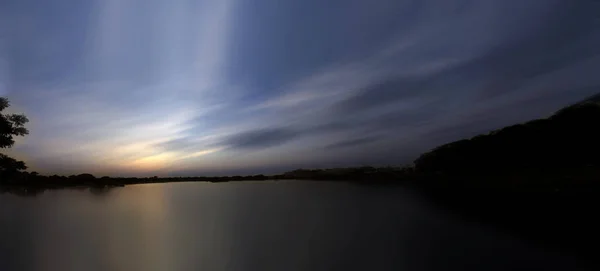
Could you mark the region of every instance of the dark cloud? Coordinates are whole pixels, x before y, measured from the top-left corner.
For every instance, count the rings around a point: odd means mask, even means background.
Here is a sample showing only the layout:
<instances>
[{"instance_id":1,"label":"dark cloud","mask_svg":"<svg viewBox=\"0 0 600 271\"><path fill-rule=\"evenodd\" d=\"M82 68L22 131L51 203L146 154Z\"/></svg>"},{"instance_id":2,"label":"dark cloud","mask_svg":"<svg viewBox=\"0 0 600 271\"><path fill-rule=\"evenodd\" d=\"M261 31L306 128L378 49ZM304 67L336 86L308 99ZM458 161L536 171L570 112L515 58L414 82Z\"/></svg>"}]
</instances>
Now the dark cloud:
<instances>
[{"instance_id":1,"label":"dark cloud","mask_svg":"<svg viewBox=\"0 0 600 271\"><path fill-rule=\"evenodd\" d=\"M339 149L358 146L363 145L377 141L380 138L373 136L369 136L371 137L365 137L349 140L347 140L332 144L326 146L325 148L328 149Z\"/></svg>"},{"instance_id":2,"label":"dark cloud","mask_svg":"<svg viewBox=\"0 0 600 271\"><path fill-rule=\"evenodd\" d=\"M342 115L359 112L391 104L395 102L415 97L432 96L443 98L446 102L459 101L469 107L467 96L469 92L478 97L490 98L516 91L527 82L535 78L566 67L598 54L600 45L600 36L598 32L599 22L593 14L598 11L598 4L591 1L565 1L561 3L552 2L547 5L553 7L545 17L537 18L540 22L522 27L530 31L525 34L518 31L514 36L508 36L506 40L502 40L479 55L435 72L418 76L389 78L368 87L337 105ZM470 43L464 39L463 43Z\"/></svg>"},{"instance_id":3,"label":"dark cloud","mask_svg":"<svg viewBox=\"0 0 600 271\"><path fill-rule=\"evenodd\" d=\"M265 129L260 129L247 131L228 137L223 143L226 145L236 149L261 149L279 145L286 143L299 136L299 132L286 128L267 128Z\"/></svg>"},{"instance_id":4,"label":"dark cloud","mask_svg":"<svg viewBox=\"0 0 600 271\"><path fill-rule=\"evenodd\" d=\"M194 142L193 138L189 137L182 137L184 138L180 138L163 142L155 144L154 146L163 150L168 151L176 151L185 150L190 148L197 144L197 143Z\"/></svg>"},{"instance_id":5,"label":"dark cloud","mask_svg":"<svg viewBox=\"0 0 600 271\"><path fill-rule=\"evenodd\" d=\"M318 134L326 133L343 131L348 130L355 129L358 127L358 123L347 120L335 120L326 123L320 124L315 125L307 129L307 133Z\"/></svg>"},{"instance_id":6,"label":"dark cloud","mask_svg":"<svg viewBox=\"0 0 600 271\"><path fill-rule=\"evenodd\" d=\"M429 104L421 107L410 110L401 110L388 113L375 117L364 124L368 129L377 131L388 130L397 130L408 129L426 125L434 120L438 117L442 116L446 110L441 106L434 106Z\"/></svg>"},{"instance_id":7,"label":"dark cloud","mask_svg":"<svg viewBox=\"0 0 600 271\"><path fill-rule=\"evenodd\" d=\"M436 117L443 115L445 110L442 101L437 101L424 104L415 108L399 110L395 110L365 118L337 117L337 120L333 120L325 123L316 125L306 130L306 134L324 134L340 132L346 132L351 131L361 133L367 133L389 131L400 131L411 128L422 126L436 119Z\"/></svg>"},{"instance_id":8,"label":"dark cloud","mask_svg":"<svg viewBox=\"0 0 600 271\"><path fill-rule=\"evenodd\" d=\"M336 105L337 109L343 114L362 112L369 109L394 103L399 100L412 98L418 95L424 84L419 80L404 78L392 78L367 87L362 90L356 95L352 96Z\"/></svg>"}]
</instances>

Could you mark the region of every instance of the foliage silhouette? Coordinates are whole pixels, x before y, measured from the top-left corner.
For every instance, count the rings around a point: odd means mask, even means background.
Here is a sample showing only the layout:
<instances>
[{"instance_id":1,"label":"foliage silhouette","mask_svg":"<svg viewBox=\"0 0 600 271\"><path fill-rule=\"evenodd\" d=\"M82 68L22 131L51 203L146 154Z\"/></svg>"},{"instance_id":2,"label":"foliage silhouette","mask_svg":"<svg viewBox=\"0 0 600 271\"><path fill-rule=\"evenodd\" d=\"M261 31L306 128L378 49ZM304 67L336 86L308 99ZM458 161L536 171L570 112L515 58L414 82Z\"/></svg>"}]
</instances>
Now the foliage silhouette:
<instances>
[{"instance_id":1,"label":"foliage silhouette","mask_svg":"<svg viewBox=\"0 0 600 271\"><path fill-rule=\"evenodd\" d=\"M29 121L27 117L21 114L2 114L1 112L10 106L8 99L0 96L0 148L8 148L14 145L14 136L25 136L30 132L23 126Z\"/></svg>"},{"instance_id":2,"label":"foliage silhouette","mask_svg":"<svg viewBox=\"0 0 600 271\"><path fill-rule=\"evenodd\" d=\"M540 119L521 124L511 126L469 139L454 142L440 146L420 156L415 162L416 171L422 173L434 173L446 175L510 175L518 173L530 173L561 170L571 170L576 168L592 166L600 166L600 130L597 126L600 120L600 104L592 101L586 101L562 109L548 119Z\"/></svg>"},{"instance_id":3,"label":"foliage silhouette","mask_svg":"<svg viewBox=\"0 0 600 271\"><path fill-rule=\"evenodd\" d=\"M24 115L16 114L2 114L3 111L10 106L8 99L0 96L0 148L9 148L13 146L15 142L14 139L15 136L26 136L29 132L24 126L29 120ZM4 180L18 172L27 168L24 162L18 161L3 154L0 154L0 181Z\"/></svg>"}]
</instances>

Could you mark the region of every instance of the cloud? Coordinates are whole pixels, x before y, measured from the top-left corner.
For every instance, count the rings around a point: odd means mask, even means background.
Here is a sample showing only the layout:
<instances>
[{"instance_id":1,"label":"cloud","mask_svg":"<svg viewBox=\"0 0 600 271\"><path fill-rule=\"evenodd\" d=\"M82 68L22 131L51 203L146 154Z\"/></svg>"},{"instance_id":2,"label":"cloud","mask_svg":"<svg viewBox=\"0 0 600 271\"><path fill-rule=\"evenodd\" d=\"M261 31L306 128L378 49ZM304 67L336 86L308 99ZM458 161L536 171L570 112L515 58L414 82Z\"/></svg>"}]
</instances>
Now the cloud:
<instances>
[{"instance_id":1,"label":"cloud","mask_svg":"<svg viewBox=\"0 0 600 271\"><path fill-rule=\"evenodd\" d=\"M211 149L206 149L194 152L187 154L185 154L182 156L177 157L176 160L181 160L186 159L195 158L206 155L221 151L223 149L221 148L213 148Z\"/></svg>"},{"instance_id":2,"label":"cloud","mask_svg":"<svg viewBox=\"0 0 600 271\"><path fill-rule=\"evenodd\" d=\"M378 140L380 138L372 136L370 137L365 137L349 140L347 140L328 145L324 148L329 149L338 149L343 148L354 147L363 145L371 143Z\"/></svg>"},{"instance_id":3,"label":"cloud","mask_svg":"<svg viewBox=\"0 0 600 271\"><path fill-rule=\"evenodd\" d=\"M337 104L336 107L340 110L340 114L363 113L363 112L372 108L378 108L387 104L393 103L399 100L413 98L419 95L419 93L422 89L423 82L410 78L395 78L393 79L388 79L366 87L356 94Z\"/></svg>"},{"instance_id":4,"label":"cloud","mask_svg":"<svg viewBox=\"0 0 600 271\"><path fill-rule=\"evenodd\" d=\"M225 145L238 149L260 149L280 145L290 141L298 136L299 132L285 128L267 128L265 129L259 129L242 132L229 137L224 142Z\"/></svg>"},{"instance_id":5,"label":"cloud","mask_svg":"<svg viewBox=\"0 0 600 271\"><path fill-rule=\"evenodd\" d=\"M189 137L181 137L183 138L178 138L170 140L169 140L155 144L154 146L160 149L162 149L166 151L178 151L185 150L189 148L194 146L197 142L191 138Z\"/></svg>"},{"instance_id":6,"label":"cloud","mask_svg":"<svg viewBox=\"0 0 600 271\"><path fill-rule=\"evenodd\" d=\"M502 13L496 11L508 12L509 5L492 4L488 1L480 4L474 2L464 11L467 18L446 17L447 23L436 25L426 22L415 27L424 31L418 33L421 37L410 39L416 42L393 42L379 53L354 63L332 65L333 69L321 71L314 77L310 76L291 85L308 87L292 88L280 96L261 104L261 108L270 108L282 113L280 119L294 119L295 129L311 131L298 136L334 133L344 131L381 131L385 130L410 134L430 130L426 125L441 126L447 121L467 123L480 112L490 112L494 106L486 100L499 94L507 98L497 98L504 103L498 108L506 108L520 100L532 90L520 88L538 77L576 63L597 53L597 49L586 42L598 43L598 39L587 34L593 24L577 19L576 15L559 15L564 19L572 21L586 29L568 33L569 39L561 39L563 27L549 21L544 24L535 24L533 20L548 20L541 17L536 19L523 17L532 15L517 11L518 21L531 24L519 30L518 25L510 24L496 33L489 32L490 25L496 24ZM537 10L538 16L553 14L563 5L553 1ZM442 29L453 30L456 35L449 44L440 41L435 34ZM576 14L581 12L581 7L567 5L563 7L572 10ZM467 34L471 37L484 38L470 43L465 39ZM464 44L475 46L474 50L460 50ZM439 56L430 55L428 60L422 58L435 49ZM476 29L473 33L458 30L462 27ZM314 78L326 78L325 83L319 85ZM345 90L331 90L329 86L341 86ZM423 47L411 45L420 42L426 42ZM524 30L538 31L533 34L524 34ZM389 65L390 57L399 64ZM469 25L476 20L481 20L478 25ZM312 109L302 113L302 106ZM447 53L440 51L448 44ZM357 79L354 74L364 75ZM493 15L484 19L486 13ZM461 120L453 116L463 116ZM582 48L574 52L574 48Z\"/></svg>"},{"instance_id":7,"label":"cloud","mask_svg":"<svg viewBox=\"0 0 600 271\"><path fill-rule=\"evenodd\" d=\"M501 41L502 35L495 38L485 33L485 42L474 41L480 46L491 46L494 42L495 47L482 47L472 52L452 51L459 48L450 47L447 56L416 60L411 56L422 55L435 46L439 47L444 44L428 44L424 47L412 46L412 42L393 42L379 53L352 63L335 64L288 86L282 94L271 98L254 108L275 112L279 123L291 123L295 130L306 131L293 137L324 135L344 131L361 131L365 133L375 130L407 133L415 133L425 125L440 125L451 116L458 115L469 117L476 113L477 103L488 95L498 91L505 95L539 76L568 65L596 51L581 50L578 57L552 54L577 47L577 42L550 42L561 33L552 33L553 28L542 26L535 29L544 33L531 36L516 35ZM455 20L456 24L418 26L426 30L418 40L426 41L435 37L436 28L462 27L470 20L447 18L451 22ZM388 65L391 51L399 65ZM281 136L276 142L289 142L289 136ZM464 12L477 12L475 5ZM532 43L545 49L536 53L536 46ZM403 65L400 58L405 58L407 64ZM479 31L489 31L484 27L479 27ZM552 65L537 65L545 62ZM473 13L469 16L482 17ZM466 32L458 32L459 37ZM547 8L540 13L549 12ZM554 59L549 62L543 59Z\"/></svg>"}]
</instances>

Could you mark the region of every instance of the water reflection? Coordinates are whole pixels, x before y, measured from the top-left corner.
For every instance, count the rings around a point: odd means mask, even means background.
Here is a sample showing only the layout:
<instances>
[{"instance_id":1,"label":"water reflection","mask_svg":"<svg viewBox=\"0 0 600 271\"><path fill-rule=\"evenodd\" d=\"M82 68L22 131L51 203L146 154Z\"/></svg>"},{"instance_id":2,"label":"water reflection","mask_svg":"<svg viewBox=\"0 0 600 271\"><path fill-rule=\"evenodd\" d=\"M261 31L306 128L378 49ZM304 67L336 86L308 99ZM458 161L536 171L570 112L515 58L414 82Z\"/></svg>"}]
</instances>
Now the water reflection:
<instances>
[{"instance_id":1,"label":"water reflection","mask_svg":"<svg viewBox=\"0 0 600 271\"><path fill-rule=\"evenodd\" d=\"M85 191L48 191L34 198L24 198L9 194L0 195L0 229L3 239L0 243L0 270L310 270L493 270L538 269L575 270L571 258L538 249L505 235L464 222L436 210L418 197L399 188L355 186L339 183L290 182L266 183L177 183L128 186L95 196Z\"/></svg>"}]
</instances>

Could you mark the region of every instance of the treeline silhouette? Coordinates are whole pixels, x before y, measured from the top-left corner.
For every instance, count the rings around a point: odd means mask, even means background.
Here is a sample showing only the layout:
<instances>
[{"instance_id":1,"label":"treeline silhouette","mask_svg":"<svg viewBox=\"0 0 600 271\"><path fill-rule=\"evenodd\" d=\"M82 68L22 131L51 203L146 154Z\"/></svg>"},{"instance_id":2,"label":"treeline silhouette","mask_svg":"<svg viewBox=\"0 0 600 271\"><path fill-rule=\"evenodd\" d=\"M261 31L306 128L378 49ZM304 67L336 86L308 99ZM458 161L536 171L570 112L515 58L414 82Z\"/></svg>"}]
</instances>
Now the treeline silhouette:
<instances>
[{"instance_id":1,"label":"treeline silhouette","mask_svg":"<svg viewBox=\"0 0 600 271\"><path fill-rule=\"evenodd\" d=\"M600 221L594 215L600 205L600 138L600 95L591 98L560 110L550 117L508 127L469 139L453 142L436 148L420 156L414 163L415 181L409 183L440 206L469 219L492 225L511 234L578 257L584 262L600 268L595 247L600 241Z\"/></svg>"},{"instance_id":2,"label":"treeline silhouette","mask_svg":"<svg viewBox=\"0 0 600 271\"><path fill-rule=\"evenodd\" d=\"M600 166L600 126L600 105L595 102L583 102L563 109L549 118L536 120L508 127L469 139L459 141L440 146L418 158L415 162L416 171L423 172L468 175L510 174L517 172L537 171L551 169L568 169L586 166Z\"/></svg>"},{"instance_id":3,"label":"treeline silhouette","mask_svg":"<svg viewBox=\"0 0 600 271\"><path fill-rule=\"evenodd\" d=\"M300 169L276 175L261 175L202 177L148 177L144 178L130 177L110 177L106 176L98 178L91 174L85 174L66 176L46 176L40 175L36 172L14 172L10 178L3 179L0 183L0 192L11 192L15 194L29 196L35 196L48 189L63 189L67 188L76 189L84 189L89 188L98 191L103 189L107 190L112 188L135 184L178 182L210 182L215 183L235 181L296 180L316 180L339 181L367 181L370 183L380 181L395 181L412 176L408 174L413 168L385 167L380 168L370 167L359 167L357 168L309 169Z\"/></svg>"},{"instance_id":4,"label":"treeline silhouette","mask_svg":"<svg viewBox=\"0 0 600 271\"><path fill-rule=\"evenodd\" d=\"M430 177L428 182L440 184L445 182L446 187L486 187L495 189L511 187L521 189L562 189L585 185L594 186L598 184L597 179L600 175L600 116L600 105L594 98L565 108L548 118L511 126L469 139L461 140L440 146L420 156L414 163L416 173Z\"/></svg>"}]
</instances>

